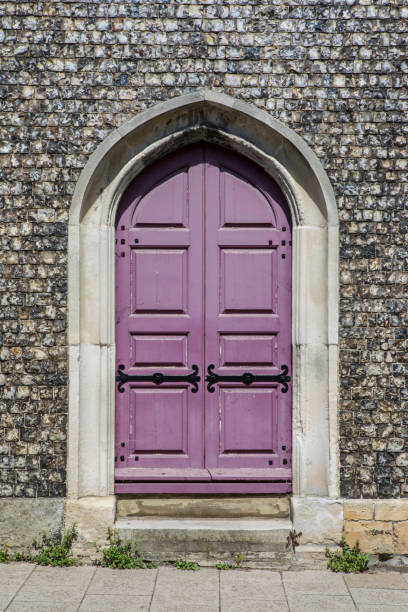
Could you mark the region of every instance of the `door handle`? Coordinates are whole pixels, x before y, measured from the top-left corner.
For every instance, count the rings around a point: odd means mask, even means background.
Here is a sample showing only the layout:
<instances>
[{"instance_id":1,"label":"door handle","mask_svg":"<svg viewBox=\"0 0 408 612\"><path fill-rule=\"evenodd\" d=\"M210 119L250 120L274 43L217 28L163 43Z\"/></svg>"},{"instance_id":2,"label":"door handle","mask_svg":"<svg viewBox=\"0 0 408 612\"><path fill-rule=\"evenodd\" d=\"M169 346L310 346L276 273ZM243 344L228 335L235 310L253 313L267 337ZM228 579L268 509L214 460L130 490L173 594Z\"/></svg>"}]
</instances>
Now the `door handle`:
<instances>
[{"instance_id":1,"label":"door handle","mask_svg":"<svg viewBox=\"0 0 408 612\"><path fill-rule=\"evenodd\" d=\"M186 375L169 375L158 372L147 375L130 375L125 372L124 373L125 365L119 364L115 380L118 382L118 391L122 394L125 390L123 385L129 382L152 382L157 385L160 385L165 382L189 382L192 386L191 393L197 393L198 389L198 383L201 379L198 375L199 369L197 365L191 365L193 372Z\"/></svg>"},{"instance_id":2,"label":"door handle","mask_svg":"<svg viewBox=\"0 0 408 612\"><path fill-rule=\"evenodd\" d=\"M288 365L282 365L281 367L282 373L277 375L263 375L253 374L249 372L246 372L241 375L220 375L213 372L215 365L211 363L208 367L208 373L204 380L208 383L207 388L209 392L213 393L215 390L214 385L219 382L240 382L248 386L255 382L277 382L282 384L281 392L285 394L288 390L288 384L291 380L291 378L288 374Z\"/></svg>"}]
</instances>

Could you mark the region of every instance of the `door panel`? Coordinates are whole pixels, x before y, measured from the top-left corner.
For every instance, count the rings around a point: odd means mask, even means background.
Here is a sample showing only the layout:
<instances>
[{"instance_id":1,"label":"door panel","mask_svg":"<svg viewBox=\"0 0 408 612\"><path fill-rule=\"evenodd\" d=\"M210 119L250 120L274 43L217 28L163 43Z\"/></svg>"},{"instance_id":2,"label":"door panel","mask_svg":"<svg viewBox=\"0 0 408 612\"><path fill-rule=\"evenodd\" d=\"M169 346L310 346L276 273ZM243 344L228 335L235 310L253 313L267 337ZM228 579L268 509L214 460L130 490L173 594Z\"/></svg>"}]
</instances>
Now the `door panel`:
<instances>
[{"instance_id":1,"label":"door panel","mask_svg":"<svg viewBox=\"0 0 408 612\"><path fill-rule=\"evenodd\" d=\"M204 491L209 492L212 480L216 491L236 489L232 483L284 481L281 490L287 490L291 472L291 394L283 393L280 382L217 381L211 394L204 379L209 365L214 364L216 374L239 377L248 372L257 375L279 375L283 364L291 368L291 234L289 211L281 191L267 174L247 159L213 145L197 144L162 159L146 169L125 191L117 216L116 251L116 361L129 376L144 376L143 380L128 380L117 393L116 430L116 479L122 483L132 481L177 483L207 481ZM195 363L201 377L197 393L192 393L193 385L184 380L154 382L153 375L184 377L191 373Z\"/></svg>"}]
</instances>

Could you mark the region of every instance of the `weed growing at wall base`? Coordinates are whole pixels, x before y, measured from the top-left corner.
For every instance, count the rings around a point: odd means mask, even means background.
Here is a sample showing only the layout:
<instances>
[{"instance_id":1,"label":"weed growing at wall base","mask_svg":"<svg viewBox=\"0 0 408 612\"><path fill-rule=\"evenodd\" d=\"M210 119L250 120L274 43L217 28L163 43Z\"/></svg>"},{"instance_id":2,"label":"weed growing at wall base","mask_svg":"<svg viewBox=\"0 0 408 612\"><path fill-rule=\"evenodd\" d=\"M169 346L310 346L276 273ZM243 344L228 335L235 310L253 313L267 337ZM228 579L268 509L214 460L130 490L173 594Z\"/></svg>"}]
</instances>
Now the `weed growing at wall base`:
<instances>
[{"instance_id":1,"label":"weed growing at wall base","mask_svg":"<svg viewBox=\"0 0 408 612\"><path fill-rule=\"evenodd\" d=\"M357 540L354 546L350 548L346 541L344 535L340 543L340 550L330 551L326 546L326 557L328 557L328 568L335 572L354 573L358 573L367 570L369 561L369 555L361 552L359 545L359 541Z\"/></svg>"},{"instance_id":2,"label":"weed growing at wall base","mask_svg":"<svg viewBox=\"0 0 408 612\"><path fill-rule=\"evenodd\" d=\"M8 550L8 545L6 544L4 544L0 546L0 563L6 563L10 561L12 559Z\"/></svg>"},{"instance_id":3,"label":"weed growing at wall base","mask_svg":"<svg viewBox=\"0 0 408 612\"><path fill-rule=\"evenodd\" d=\"M66 531L62 537L58 536L49 536L44 532L40 540L33 540L33 547L38 552L30 553L24 553L18 552L10 554L6 543L0 549L0 563L6 563L12 561L23 561L35 563L39 565L59 567L64 567L78 565L79 561L72 555L72 544L77 539L78 535L75 524L71 529Z\"/></svg>"},{"instance_id":4,"label":"weed growing at wall base","mask_svg":"<svg viewBox=\"0 0 408 612\"><path fill-rule=\"evenodd\" d=\"M242 566L243 556L240 554L238 554L235 559L235 561L217 562L216 564L216 568L220 570L240 569Z\"/></svg>"},{"instance_id":5,"label":"weed growing at wall base","mask_svg":"<svg viewBox=\"0 0 408 612\"><path fill-rule=\"evenodd\" d=\"M171 562L177 569L185 570L198 571L200 568L199 564L196 562L184 559L176 559L175 561Z\"/></svg>"},{"instance_id":6,"label":"weed growing at wall base","mask_svg":"<svg viewBox=\"0 0 408 612\"><path fill-rule=\"evenodd\" d=\"M152 562L142 559L137 550L130 542L124 543L115 533L113 529L108 529L108 539L109 545L102 549L97 546L97 550L102 553L102 559L96 561L95 564L101 567L104 567L118 569L150 569L156 567Z\"/></svg>"}]
</instances>

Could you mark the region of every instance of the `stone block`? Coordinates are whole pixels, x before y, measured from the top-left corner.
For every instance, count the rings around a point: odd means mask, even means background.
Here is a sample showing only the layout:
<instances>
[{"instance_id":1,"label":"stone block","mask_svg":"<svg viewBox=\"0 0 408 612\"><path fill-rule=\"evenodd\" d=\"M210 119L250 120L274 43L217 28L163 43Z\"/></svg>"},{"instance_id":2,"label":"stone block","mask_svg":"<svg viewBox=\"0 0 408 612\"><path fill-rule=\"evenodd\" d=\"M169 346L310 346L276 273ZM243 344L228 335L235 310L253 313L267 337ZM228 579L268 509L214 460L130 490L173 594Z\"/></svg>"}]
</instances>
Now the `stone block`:
<instances>
[{"instance_id":1,"label":"stone block","mask_svg":"<svg viewBox=\"0 0 408 612\"><path fill-rule=\"evenodd\" d=\"M55 498L36 498L32 499L24 498L2 498L0 502L0 543L7 543L11 549L26 549L31 547L34 538L39 538L44 531L51 536L55 536L59 534L61 530L63 517L63 506L64 500Z\"/></svg>"},{"instance_id":2,"label":"stone block","mask_svg":"<svg viewBox=\"0 0 408 612\"><path fill-rule=\"evenodd\" d=\"M143 517L204 518L241 518L245 517L272 518L288 518L290 513L289 497L285 495L270 495L248 496L244 495L232 496L190 496L186 495L180 496L141 496L133 496L119 497L117 501L117 518Z\"/></svg>"},{"instance_id":3,"label":"stone block","mask_svg":"<svg viewBox=\"0 0 408 612\"><path fill-rule=\"evenodd\" d=\"M293 522L294 527L297 532L303 532L299 542L302 544L315 544L322 545L332 543L338 543L341 539L343 528L343 500L318 497L294 497L291 498Z\"/></svg>"},{"instance_id":4,"label":"stone block","mask_svg":"<svg viewBox=\"0 0 408 612\"><path fill-rule=\"evenodd\" d=\"M292 525L288 519L188 519L184 518L178 519L141 517L130 519L121 518L116 521L115 528L121 539L131 541L145 558L161 561L182 557L194 560L219 560L223 558L233 559L237 554L243 554L246 560L267 561L273 566L277 559L281 565L288 562L290 555L287 548L287 539Z\"/></svg>"},{"instance_id":5,"label":"stone block","mask_svg":"<svg viewBox=\"0 0 408 612\"><path fill-rule=\"evenodd\" d=\"M374 554L389 553L393 553L393 535L392 524L388 522L372 521L345 521L344 528L344 532L347 543L352 547L358 539L362 551Z\"/></svg>"},{"instance_id":6,"label":"stone block","mask_svg":"<svg viewBox=\"0 0 408 612\"><path fill-rule=\"evenodd\" d=\"M375 519L382 521L408 521L408 499L391 499L389 500L383 500L375 502Z\"/></svg>"},{"instance_id":7,"label":"stone block","mask_svg":"<svg viewBox=\"0 0 408 612\"><path fill-rule=\"evenodd\" d=\"M395 547L394 552L397 554L408 554L408 521L405 521L394 524L394 545Z\"/></svg>"},{"instance_id":8,"label":"stone block","mask_svg":"<svg viewBox=\"0 0 408 612\"><path fill-rule=\"evenodd\" d=\"M373 500L362 500L344 500L344 520L372 520L374 517L374 504Z\"/></svg>"},{"instance_id":9,"label":"stone block","mask_svg":"<svg viewBox=\"0 0 408 612\"><path fill-rule=\"evenodd\" d=\"M88 497L77 499L67 499L65 505L64 528L71 528L73 524L76 524L78 530L79 536L74 548L76 553L92 557L96 556L96 550L93 543L102 546L107 544L108 529L114 526L116 506L116 500L115 496L109 496L105 497Z\"/></svg>"}]
</instances>

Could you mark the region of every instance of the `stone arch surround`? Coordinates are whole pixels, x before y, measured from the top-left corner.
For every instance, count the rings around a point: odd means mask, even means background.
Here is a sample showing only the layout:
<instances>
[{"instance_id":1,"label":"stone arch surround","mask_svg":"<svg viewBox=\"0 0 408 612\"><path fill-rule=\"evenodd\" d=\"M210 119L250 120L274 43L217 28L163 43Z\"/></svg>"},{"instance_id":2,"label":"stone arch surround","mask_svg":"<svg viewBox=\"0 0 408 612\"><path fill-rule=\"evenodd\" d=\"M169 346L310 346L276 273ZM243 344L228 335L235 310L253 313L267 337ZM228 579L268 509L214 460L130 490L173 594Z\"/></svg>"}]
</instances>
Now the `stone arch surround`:
<instances>
[{"instance_id":1,"label":"stone arch surround","mask_svg":"<svg viewBox=\"0 0 408 612\"><path fill-rule=\"evenodd\" d=\"M99 512L101 524L113 522L115 509L114 482L114 375L115 371L114 302L114 225L116 209L124 189L143 168L162 156L192 142L205 139L236 151L255 161L279 183L290 206L293 225L293 311L292 334L293 366L293 490L292 507L295 520L304 530L302 516L310 512L319 513L328 520L327 536L341 528L341 504L335 500L339 496L337 407L338 381L338 216L333 190L323 167L311 149L296 133L254 106L212 91L202 91L172 99L144 111L111 133L95 150L82 172L74 192L69 221L69 279L68 302L69 386L69 412L66 521L77 520L81 529L81 517L89 512L95 519ZM95 539L95 532L84 528L83 535ZM320 531L324 539L324 529L320 524Z\"/></svg>"}]
</instances>

